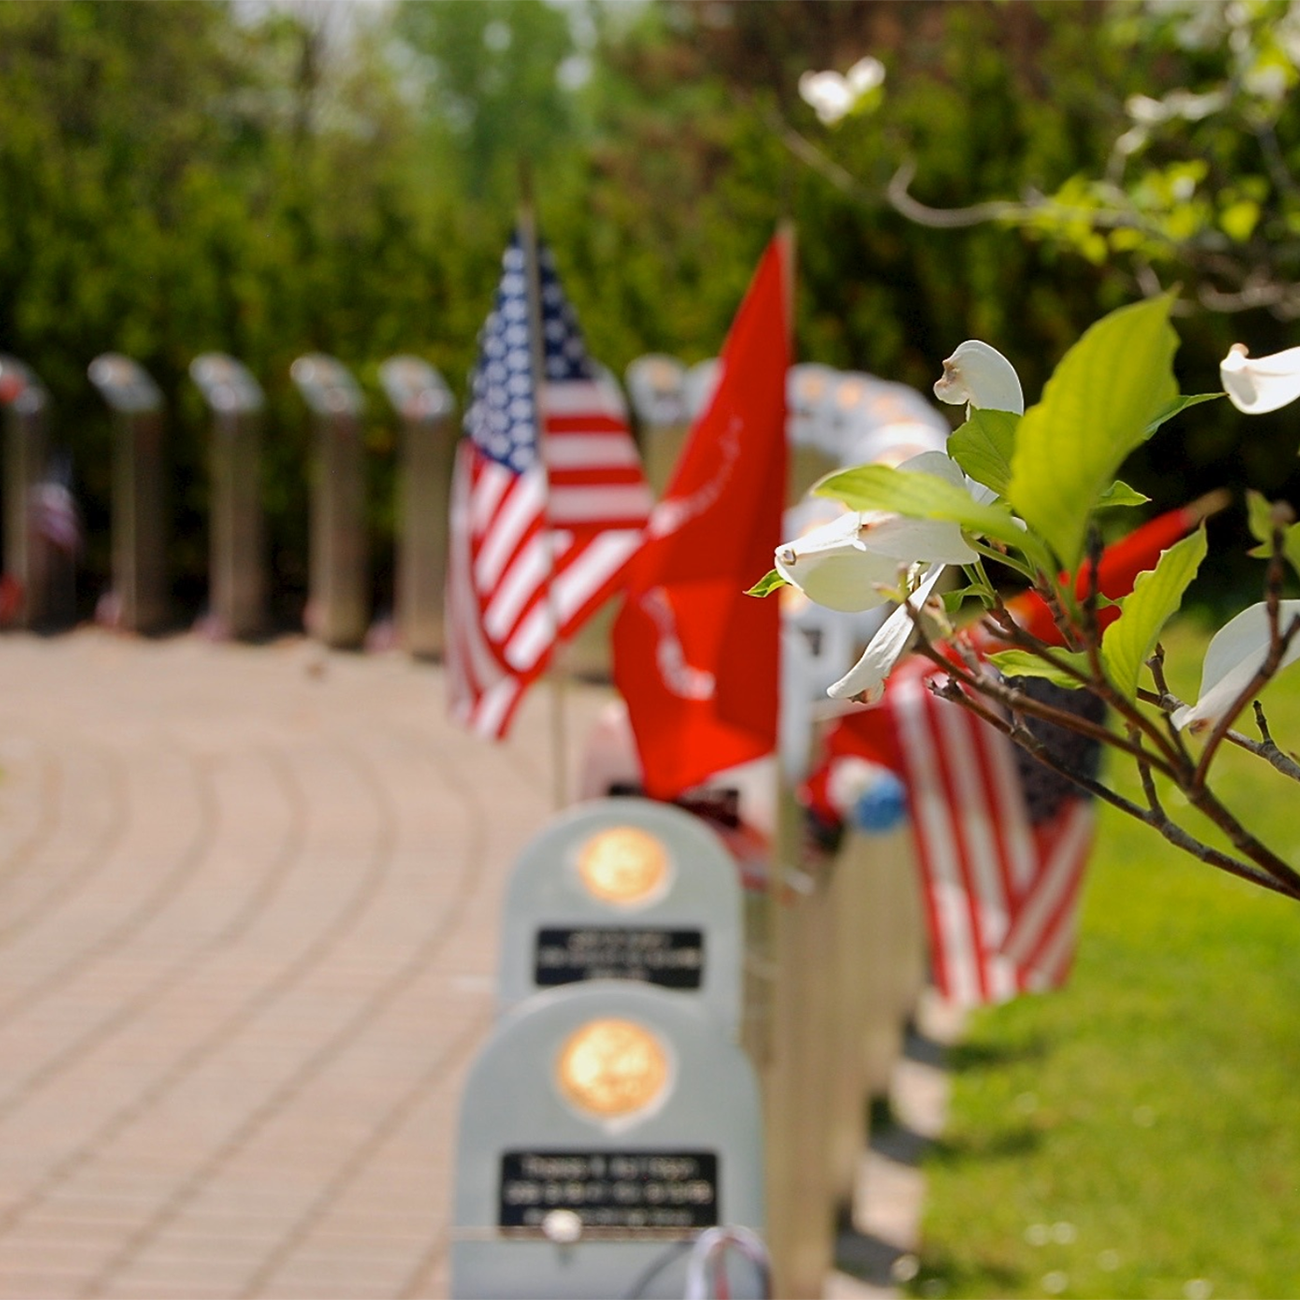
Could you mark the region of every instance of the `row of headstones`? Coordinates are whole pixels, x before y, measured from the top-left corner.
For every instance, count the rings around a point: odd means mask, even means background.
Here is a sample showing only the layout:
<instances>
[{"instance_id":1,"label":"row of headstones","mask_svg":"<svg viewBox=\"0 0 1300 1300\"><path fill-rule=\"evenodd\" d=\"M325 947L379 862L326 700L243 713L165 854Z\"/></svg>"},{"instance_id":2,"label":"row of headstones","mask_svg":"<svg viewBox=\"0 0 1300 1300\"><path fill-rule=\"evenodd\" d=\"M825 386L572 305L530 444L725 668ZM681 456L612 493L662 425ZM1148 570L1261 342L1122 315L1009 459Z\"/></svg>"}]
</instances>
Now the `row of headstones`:
<instances>
[{"instance_id":1,"label":"row of headstones","mask_svg":"<svg viewBox=\"0 0 1300 1300\"><path fill-rule=\"evenodd\" d=\"M718 837L698 819L673 806L623 796L583 803L556 818L528 845L515 864L504 905L497 993L499 1016L465 1081L459 1125L452 1252L452 1292L460 1300L476 1297L757 1296L771 1293L764 1230L763 1118L756 1072L741 1047L743 919L736 865Z\"/></svg>"},{"instance_id":2,"label":"row of headstones","mask_svg":"<svg viewBox=\"0 0 1300 1300\"><path fill-rule=\"evenodd\" d=\"M332 357L312 353L294 361L290 374L313 415L315 448L309 548L308 630L328 645L352 646L362 642L370 619L364 516L363 396L351 374ZM253 637L264 630L268 592L261 492L262 388L242 364L223 353L196 356L189 371L212 413L209 630L219 636ZM163 397L155 381L136 361L110 352L91 362L88 376L117 420L112 485L111 594L102 615L127 631L159 631L169 619ZM380 379L404 427L397 605L403 643L416 655L440 652L453 397L438 372L420 358L398 355L380 366ZM0 401L6 412L4 468L4 553L6 574L22 595L11 621L32 627L48 619L68 547L51 538L37 511L57 485L49 482L48 392L28 366L12 357L0 357Z\"/></svg>"},{"instance_id":3,"label":"row of headstones","mask_svg":"<svg viewBox=\"0 0 1300 1300\"><path fill-rule=\"evenodd\" d=\"M363 396L351 373L335 358L313 353L296 360L290 373L314 417L316 466L311 503L307 630L328 645L351 646L363 641L370 616L364 513ZM262 389L243 364L223 353L195 357L190 372L213 416L209 631L219 636L250 637L262 632L268 595L260 483ZM399 641L413 655L435 657L442 650L442 616L454 399L441 374L420 358L398 355L380 366L380 381L402 424L396 618ZM143 367L125 356L109 352L92 361L88 376L117 418L112 511L112 589L105 616L128 631L155 632L168 621L162 393ZM788 387L790 440L796 455L794 495L829 469L878 458L892 446L907 449L940 445L948 426L923 397L905 386L808 362L791 368ZM6 415L3 506L5 571L19 595L10 621L31 626L47 620L60 586L66 588L69 547L57 543L74 525L35 516L52 512L47 429L48 393L29 366L0 355L0 404ZM672 357L656 354L634 360L624 376L653 489L662 492L690 423L706 402L717 376L716 358L689 368ZM613 392L623 394L612 374L600 370Z\"/></svg>"}]
</instances>

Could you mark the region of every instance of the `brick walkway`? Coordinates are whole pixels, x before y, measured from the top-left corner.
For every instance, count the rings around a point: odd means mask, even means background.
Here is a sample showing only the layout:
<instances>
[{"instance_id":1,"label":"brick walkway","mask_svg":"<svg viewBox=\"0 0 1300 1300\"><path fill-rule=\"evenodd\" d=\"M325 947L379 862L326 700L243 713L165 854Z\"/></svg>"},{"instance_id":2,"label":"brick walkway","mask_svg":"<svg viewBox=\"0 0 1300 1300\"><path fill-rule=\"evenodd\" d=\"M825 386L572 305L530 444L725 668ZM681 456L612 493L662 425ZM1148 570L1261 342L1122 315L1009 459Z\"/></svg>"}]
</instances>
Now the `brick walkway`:
<instances>
[{"instance_id":1,"label":"brick walkway","mask_svg":"<svg viewBox=\"0 0 1300 1300\"><path fill-rule=\"evenodd\" d=\"M0 638L0 1297L347 1298L444 1296L454 1120L461 1078L491 1016L498 906L508 865L553 810L547 691L534 691L505 747L470 739L445 720L441 672L398 655L329 655L300 639L258 648L213 645L189 636L147 643L86 630L47 640L17 634ZM606 693L584 686L568 692L569 740L575 749Z\"/></svg>"}]
</instances>

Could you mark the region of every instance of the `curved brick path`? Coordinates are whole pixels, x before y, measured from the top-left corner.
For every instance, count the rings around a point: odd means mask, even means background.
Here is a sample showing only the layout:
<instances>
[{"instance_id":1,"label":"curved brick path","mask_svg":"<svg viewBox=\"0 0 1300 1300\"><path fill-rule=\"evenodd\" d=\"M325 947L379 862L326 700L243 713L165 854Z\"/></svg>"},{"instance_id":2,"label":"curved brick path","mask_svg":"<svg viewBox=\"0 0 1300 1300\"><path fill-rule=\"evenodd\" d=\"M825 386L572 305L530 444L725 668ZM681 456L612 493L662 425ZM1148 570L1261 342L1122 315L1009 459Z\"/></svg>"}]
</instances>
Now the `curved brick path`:
<instances>
[{"instance_id":1,"label":"curved brick path","mask_svg":"<svg viewBox=\"0 0 1300 1300\"><path fill-rule=\"evenodd\" d=\"M201 1300L207 1297L409 1297L446 1295L446 1234L455 1112L462 1075L490 1019L501 885L515 854L553 812L547 693L534 691L507 746L470 739L445 719L441 671L396 655L329 655L299 639L262 647L218 646L187 636L147 643L84 629L61 637L0 636L0 1298L107 1296ZM569 688L569 743L575 748L606 694L599 687Z\"/></svg>"}]
</instances>

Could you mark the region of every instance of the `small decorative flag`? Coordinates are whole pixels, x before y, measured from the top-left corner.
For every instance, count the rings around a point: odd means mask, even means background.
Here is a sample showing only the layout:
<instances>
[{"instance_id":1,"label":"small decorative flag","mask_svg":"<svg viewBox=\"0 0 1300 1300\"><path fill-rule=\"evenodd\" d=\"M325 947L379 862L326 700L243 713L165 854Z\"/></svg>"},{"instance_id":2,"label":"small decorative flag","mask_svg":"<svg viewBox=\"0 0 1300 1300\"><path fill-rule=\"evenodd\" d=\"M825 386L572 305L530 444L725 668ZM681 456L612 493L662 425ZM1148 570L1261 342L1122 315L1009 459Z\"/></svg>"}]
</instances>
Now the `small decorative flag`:
<instances>
[{"instance_id":1,"label":"small decorative flag","mask_svg":"<svg viewBox=\"0 0 1300 1300\"><path fill-rule=\"evenodd\" d=\"M645 790L653 798L672 799L724 769L773 753L777 739L780 606L743 594L769 565L779 539L786 488L786 378L790 362L790 240L779 233L765 251L720 355L719 377L711 398L692 429L664 497L653 511L645 543L628 570L626 600L613 629L614 679L627 705L641 763Z\"/></svg>"},{"instance_id":2,"label":"small decorative flag","mask_svg":"<svg viewBox=\"0 0 1300 1300\"><path fill-rule=\"evenodd\" d=\"M940 993L963 1006L1001 1002L1022 993L1058 988L1068 975L1075 948L1078 895L1093 837L1092 801L1035 760L1020 764L1016 745L972 712L934 694L927 684L944 671L915 656L891 676L883 706L895 734L905 781L931 939L933 980ZM1092 700L1087 692L1059 692ZM1027 782L1026 775L1053 779Z\"/></svg>"},{"instance_id":3,"label":"small decorative flag","mask_svg":"<svg viewBox=\"0 0 1300 1300\"><path fill-rule=\"evenodd\" d=\"M526 688L545 671L556 643L572 636L620 585L625 565L640 544L652 500L624 414L621 394L590 360L574 314L562 290L548 249L538 243L534 277L522 229L507 247L495 302L480 335L480 350L454 470L451 498L446 654L452 714L479 735L503 738ZM534 357L540 358L545 374L535 375Z\"/></svg>"}]
</instances>

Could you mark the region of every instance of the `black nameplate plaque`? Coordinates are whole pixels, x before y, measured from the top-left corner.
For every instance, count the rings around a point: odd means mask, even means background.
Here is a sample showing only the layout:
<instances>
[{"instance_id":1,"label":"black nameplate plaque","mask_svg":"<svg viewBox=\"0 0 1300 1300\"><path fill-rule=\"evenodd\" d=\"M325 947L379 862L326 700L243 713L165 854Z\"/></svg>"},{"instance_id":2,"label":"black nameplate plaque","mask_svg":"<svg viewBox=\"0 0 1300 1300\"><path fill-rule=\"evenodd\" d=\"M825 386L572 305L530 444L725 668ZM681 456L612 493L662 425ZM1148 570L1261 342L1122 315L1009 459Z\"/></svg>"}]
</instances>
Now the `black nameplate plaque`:
<instances>
[{"instance_id":1,"label":"black nameplate plaque","mask_svg":"<svg viewBox=\"0 0 1300 1300\"><path fill-rule=\"evenodd\" d=\"M534 980L539 987L549 987L593 979L617 979L636 980L671 989L700 989L704 970L704 934L699 928L541 927L537 934L534 958Z\"/></svg>"},{"instance_id":2,"label":"black nameplate plaque","mask_svg":"<svg viewBox=\"0 0 1300 1300\"><path fill-rule=\"evenodd\" d=\"M687 1233L719 1224L717 1153L698 1151L673 1152L543 1151L530 1152L510 1151L501 1154L498 1227L537 1233L548 1213L564 1209L578 1215L585 1230L632 1236Z\"/></svg>"}]
</instances>

